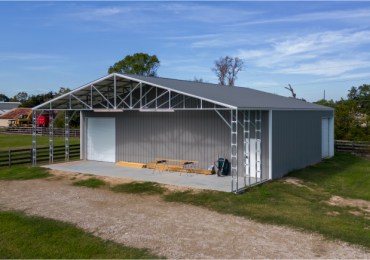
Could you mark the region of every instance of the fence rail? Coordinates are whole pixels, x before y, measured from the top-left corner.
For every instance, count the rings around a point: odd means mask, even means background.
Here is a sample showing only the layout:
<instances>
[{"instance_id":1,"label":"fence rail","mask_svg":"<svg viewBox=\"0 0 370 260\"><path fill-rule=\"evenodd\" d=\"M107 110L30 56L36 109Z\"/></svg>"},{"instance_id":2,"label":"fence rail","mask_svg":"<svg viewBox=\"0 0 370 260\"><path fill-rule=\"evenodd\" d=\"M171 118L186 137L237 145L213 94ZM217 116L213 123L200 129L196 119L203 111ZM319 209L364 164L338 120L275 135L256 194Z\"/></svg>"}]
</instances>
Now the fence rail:
<instances>
[{"instance_id":1,"label":"fence rail","mask_svg":"<svg viewBox=\"0 0 370 260\"><path fill-rule=\"evenodd\" d=\"M360 154L370 154L370 142L360 141L353 141L339 140L335 140L335 150L341 152L350 152Z\"/></svg>"},{"instance_id":2,"label":"fence rail","mask_svg":"<svg viewBox=\"0 0 370 260\"><path fill-rule=\"evenodd\" d=\"M7 133L16 134L32 134L32 127L8 127L6 131ZM49 134L49 128L47 127L37 127L36 130L37 135L41 135L41 136L45 135L48 136ZM54 128L53 132L54 134L54 136L64 136L65 134L65 129L63 128ZM78 129L69 129L69 136L72 137L79 137L80 135L80 130Z\"/></svg>"},{"instance_id":3,"label":"fence rail","mask_svg":"<svg viewBox=\"0 0 370 260\"><path fill-rule=\"evenodd\" d=\"M10 166L20 164L28 164L32 163L32 148L25 149L10 149L7 151L0 151L0 166ZM37 155L37 163L45 163L49 162L49 147L37 147L36 151ZM54 162L61 162L65 161L65 145L59 146L53 146L53 158ZM80 157L80 144L69 145L69 160L78 160Z\"/></svg>"}]
</instances>

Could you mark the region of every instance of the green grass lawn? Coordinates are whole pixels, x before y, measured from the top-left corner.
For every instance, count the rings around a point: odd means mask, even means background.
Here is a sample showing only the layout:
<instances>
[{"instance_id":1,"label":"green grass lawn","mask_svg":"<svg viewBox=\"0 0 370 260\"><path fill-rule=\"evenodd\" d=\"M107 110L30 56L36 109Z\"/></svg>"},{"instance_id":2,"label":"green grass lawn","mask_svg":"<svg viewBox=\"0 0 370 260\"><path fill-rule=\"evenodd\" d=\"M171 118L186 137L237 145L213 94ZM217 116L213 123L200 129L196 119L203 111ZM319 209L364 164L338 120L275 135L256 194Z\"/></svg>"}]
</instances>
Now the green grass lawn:
<instances>
[{"instance_id":1,"label":"green grass lawn","mask_svg":"<svg viewBox=\"0 0 370 260\"><path fill-rule=\"evenodd\" d=\"M298 178L304 186L299 186L287 183L284 179L273 181L248 189L245 193L238 195L230 193L214 191L189 191L179 192L169 191L159 184L147 182L141 183L136 182L118 185L111 188L114 192L119 192L149 195L158 195L168 202L185 203L206 208L221 213L234 215L253 219L260 222L288 226L311 232L321 233L327 238L340 240L360 245L370 249L370 214L353 207L343 207L330 205L326 202L334 195L355 199L360 199L370 201L370 161L350 154L339 153L334 157L315 165L290 173L288 177ZM22 178L17 175L25 171L15 170L4 175L3 179L11 179ZM40 168L34 168L36 173L43 170ZM91 185L90 181L87 185Z\"/></svg>"},{"instance_id":2,"label":"green grass lawn","mask_svg":"<svg viewBox=\"0 0 370 260\"><path fill-rule=\"evenodd\" d=\"M19 212L0 211L0 259L13 258L27 259L34 258L50 258L48 259L61 258L87 259L92 258L99 259L103 258L110 259L114 258L127 259L159 258L145 250L124 246L110 241L106 241L92 235L72 225L62 222L39 217L27 216Z\"/></svg>"},{"instance_id":3,"label":"green grass lawn","mask_svg":"<svg viewBox=\"0 0 370 260\"><path fill-rule=\"evenodd\" d=\"M111 188L112 191L117 192L128 193L149 195L162 194L167 190L159 184L158 183L150 182L132 182L130 183L120 184L115 186Z\"/></svg>"},{"instance_id":4,"label":"green grass lawn","mask_svg":"<svg viewBox=\"0 0 370 260\"><path fill-rule=\"evenodd\" d=\"M21 165L17 165L19 166L5 167L1 167L0 170L0 180L27 180L41 178L45 178L51 176L48 172L48 169L40 167L36 167Z\"/></svg>"},{"instance_id":5,"label":"green grass lawn","mask_svg":"<svg viewBox=\"0 0 370 260\"><path fill-rule=\"evenodd\" d=\"M90 188L98 188L107 184L102 180L95 178L89 178L89 179L77 181L73 183L73 185L78 186L82 186Z\"/></svg>"},{"instance_id":6,"label":"green grass lawn","mask_svg":"<svg viewBox=\"0 0 370 260\"><path fill-rule=\"evenodd\" d=\"M27 148L31 148L32 146L32 136L30 135L8 134L4 133L0 133L0 150L16 149ZM49 145L49 137L47 136L37 136L37 145L38 147L47 146ZM54 146L63 145L64 145L64 137L54 137ZM70 144L79 144L79 138L72 137L71 139L70 137Z\"/></svg>"},{"instance_id":7,"label":"green grass lawn","mask_svg":"<svg viewBox=\"0 0 370 260\"><path fill-rule=\"evenodd\" d=\"M304 181L305 188L286 183L282 180L274 181L251 188L242 194L236 195L229 193L213 191L193 192L171 192L164 195L166 201L186 203L207 208L222 213L230 214L254 219L261 222L289 226L303 230L321 233L328 238L337 239L364 246L370 249L370 214L354 208L348 207L331 206L325 202L333 195L337 195L349 198L362 199L370 201L370 161L350 154L340 153L333 158L308 168L292 172L289 176L297 178ZM358 216L354 215L353 211L357 212Z\"/></svg>"}]
</instances>

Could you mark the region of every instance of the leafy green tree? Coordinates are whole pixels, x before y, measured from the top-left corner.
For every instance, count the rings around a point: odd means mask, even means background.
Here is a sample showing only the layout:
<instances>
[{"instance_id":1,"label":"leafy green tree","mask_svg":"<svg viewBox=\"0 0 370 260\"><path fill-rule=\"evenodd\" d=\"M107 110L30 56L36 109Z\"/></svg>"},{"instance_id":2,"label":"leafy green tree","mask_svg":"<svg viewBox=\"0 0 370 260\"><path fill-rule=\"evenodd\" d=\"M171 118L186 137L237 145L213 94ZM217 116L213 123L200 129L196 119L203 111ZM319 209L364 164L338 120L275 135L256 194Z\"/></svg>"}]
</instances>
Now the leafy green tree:
<instances>
[{"instance_id":1,"label":"leafy green tree","mask_svg":"<svg viewBox=\"0 0 370 260\"><path fill-rule=\"evenodd\" d=\"M114 72L132 74L147 76L157 76L157 69L159 68L160 62L156 55L151 55L144 53L136 53L132 55L128 55L123 59L117 62L112 66L108 68L108 73L112 73Z\"/></svg>"},{"instance_id":2,"label":"leafy green tree","mask_svg":"<svg viewBox=\"0 0 370 260\"><path fill-rule=\"evenodd\" d=\"M9 100L9 96L8 98L5 94L1 94L0 92L0 101L7 102L9 102L10 98Z\"/></svg>"},{"instance_id":3,"label":"leafy green tree","mask_svg":"<svg viewBox=\"0 0 370 260\"><path fill-rule=\"evenodd\" d=\"M61 87L60 87L59 91L55 93L55 97L57 97L67 93L71 91L69 88Z\"/></svg>"},{"instance_id":4,"label":"leafy green tree","mask_svg":"<svg viewBox=\"0 0 370 260\"><path fill-rule=\"evenodd\" d=\"M21 103L21 107L33 107L43 103L54 98L55 94L51 91L45 94L31 95L28 99Z\"/></svg>"},{"instance_id":5,"label":"leafy green tree","mask_svg":"<svg viewBox=\"0 0 370 260\"><path fill-rule=\"evenodd\" d=\"M14 96L13 99L14 101L25 102L28 98L29 96L27 92L20 92Z\"/></svg>"},{"instance_id":6,"label":"leafy green tree","mask_svg":"<svg viewBox=\"0 0 370 260\"><path fill-rule=\"evenodd\" d=\"M335 139L349 140L360 141L370 141L370 127L369 123L370 117L370 98L369 94L370 90L370 85L364 85L357 87L352 87L348 92L347 99L342 99L336 102L332 100L329 101L323 100L316 102L318 104L333 107L335 110Z\"/></svg>"}]
</instances>

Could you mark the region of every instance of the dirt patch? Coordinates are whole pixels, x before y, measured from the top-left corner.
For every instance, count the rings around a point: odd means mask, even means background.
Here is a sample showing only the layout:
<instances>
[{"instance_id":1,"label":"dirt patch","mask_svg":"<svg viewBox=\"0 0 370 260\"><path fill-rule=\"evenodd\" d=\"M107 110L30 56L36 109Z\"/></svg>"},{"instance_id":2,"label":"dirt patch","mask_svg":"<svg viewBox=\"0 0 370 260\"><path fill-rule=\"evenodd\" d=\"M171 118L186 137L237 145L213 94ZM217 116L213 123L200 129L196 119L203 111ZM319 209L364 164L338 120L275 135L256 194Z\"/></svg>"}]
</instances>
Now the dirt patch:
<instances>
[{"instance_id":1,"label":"dirt patch","mask_svg":"<svg viewBox=\"0 0 370 260\"><path fill-rule=\"evenodd\" d=\"M363 200L359 199L353 199L345 198L338 196L332 196L327 203L331 205L343 207L353 207L358 209L366 213L370 213L370 201Z\"/></svg>"},{"instance_id":2,"label":"dirt patch","mask_svg":"<svg viewBox=\"0 0 370 260\"><path fill-rule=\"evenodd\" d=\"M330 216L338 216L340 213L336 211L332 211L325 213Z\"/></svg>"},{"instance_id":3,"label":"dirt patch","mask_svg":"<svg viewBox=\"0 0 370 260\"><path fill-rule=\"evenodd\" d=\"M47 180L13 181L12 182L0 181L0 208L24 211L28 214L36 215L72 223L104 239L109 239L130 246L149 249L154 253L171 258L360 258L365 259L370 257L369 253L358 247L342 242L328 241L320 235L302 232L285 227L258 223L244 218L222 214L186 204L165 202L158 196L144 196L114 193L106 189L92 189L70 185L68 178L56 182L51 178Z\"/></svg>"},{"instance_id":4,"label":"dirt patch","mask_svg":"<svg viewBox=\"0 0 370 260\"><path fill-rule=\"evenodd\" d=\"M314 190L306 185L305 185L303 181L297 178L291 177L287 177L282 180L282 181L288 184L295 185L293 186L303 187L309 189L310 191L314 191Z\"/></svg>"},{"instance_id":5,"label":"dirt patch","mask_svg":"<svg viewBox=\"0 0 370 260\"><path fill-rule=\"evenodd\" d=\"M103 176L87 174L72 172L69 171L55 170L52 169L48 172L54 176L47 178L47 180L64 181L65 183L69 183L77 181L84 180L91 178L94 178L102 180L107 183L110 187L121 184L136 182L136 180L128 178L120 177L115 177ZM159 184L170 191L174 192L181 191L186 191L199 192L202 190L197 189L167 184Z\"/></svg>"}]
</instances>

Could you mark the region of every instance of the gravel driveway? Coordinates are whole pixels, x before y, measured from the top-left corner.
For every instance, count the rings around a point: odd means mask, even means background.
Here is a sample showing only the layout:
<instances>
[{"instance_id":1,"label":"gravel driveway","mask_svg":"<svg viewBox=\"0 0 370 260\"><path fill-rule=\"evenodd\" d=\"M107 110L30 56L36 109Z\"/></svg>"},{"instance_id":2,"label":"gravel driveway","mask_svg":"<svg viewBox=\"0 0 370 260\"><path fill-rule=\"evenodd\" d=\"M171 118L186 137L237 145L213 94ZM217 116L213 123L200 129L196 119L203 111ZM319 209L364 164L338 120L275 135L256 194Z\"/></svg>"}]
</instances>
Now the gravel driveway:
<instances>
[{"instance_id":1,"label":"gravel driveway","mask_svg":"<svg viewBox=\"0 0 370 260\"><path fill-rule=\"evenodd\" d=\"M143 196L127 194L119 194L103 189L93 189L71 186L69 182L52 178L43 180L17 181L0 181L0 208L7 209L22 210L29 214L36 215L72 223L100 237L138 248L147 248L157 254L172 258L370 258L370 254L360 248L341 242L326 241L321 235L305 233L284 227L262 224L239 217L221 214L198 207L177 203L164 202L158 196Z\"/></svg>"}]
</instances>

